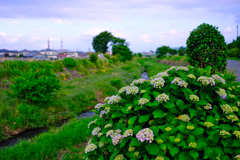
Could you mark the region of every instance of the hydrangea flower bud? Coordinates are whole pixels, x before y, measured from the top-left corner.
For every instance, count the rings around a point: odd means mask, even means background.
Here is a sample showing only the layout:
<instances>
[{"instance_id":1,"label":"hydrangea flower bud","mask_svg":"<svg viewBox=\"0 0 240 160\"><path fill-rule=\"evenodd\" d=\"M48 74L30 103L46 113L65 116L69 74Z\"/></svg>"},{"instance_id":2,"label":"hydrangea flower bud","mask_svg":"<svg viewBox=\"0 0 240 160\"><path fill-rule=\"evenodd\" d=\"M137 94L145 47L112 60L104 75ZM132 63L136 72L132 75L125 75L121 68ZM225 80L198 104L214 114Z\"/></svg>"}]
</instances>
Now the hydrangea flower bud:
<instances>
[{"instance_id":1,"label":"hydrangea flower bud","mask_svg":"<svg viewBox=\"0 0 240 160\"><path fill-rule=\"evenodd\" d=\"M197 143L193 142L190 142L189 145L189 147L194 148L198 147L197 146Z\"/></svg>"},{"instance_id":2,"label":"hydrangea flower bud","mask_svg":"<svg viewBox=\"0 0 240 160\"><path fill-rule=\"evenodd\" d=\"M132 106L129 106L127 109L127 111L131 110L132 108Z\"/></svg>"},{"instance_id":3,"label":"hydrangea flower bud","mask_svg":"<svg viewBox=\"0 0 240 160\"><path fill-rule=\"evenodd\" d=\"M193 126L187 126L188 131L189 130L192 130L196 128Z\"/></svg>"},{"instance_id":4,"label":"hydrangea flower bud","mask_svg":"<svg viewBox=\"0 0 240 160\"><path fill-rule=\"evenodd\" d=\"M85 153L87 153L95 150L97 147L95 144L91 143L92 144L88 144L85 149Z\"/></svg>"},{"instance_id":5,"label":"hydrangea flower bud","mask_svg":"<svg viewBox=\"0 0 240 160\"><path fill-rule=\"evenodd\" d=\"M233 112L233 109L231 108L232 107L227 104L224 105L222 105L221 108L225 114L229 114Z\"/></svg>"},{"instance_id":6,"label":"hydrangea flower bud","mask_svg":"<svg viewBox=\"0 0 240 160\"><path fill-rule=\"evenodd\" d=\"M235 159L240 160L240 155L238 155L234 157Z\"/></svg>"},{"instance_id":7,"label":"hydrangea flower bud","mask_svg":"<svg viewBox=\"0 0 240 160\"><path fill-rule=\"evenodd\" d=\"M95 121L91 121L88 125L88 129L90 126L90 125L96 123L97 119L93 120Z\"/></svg>"},{"instance_id":8,"label":"hydrangea flower bud","mask_svg":"<svg viewBox=\"0 0 240 160\"><path fill-rule=\"evenodd\" d=\"M95 107L96 110L98 110L104 106L105 104L98 103Z\"/></svg>"},{"instance_id":9,"label":"hydrangea flower bud","mask_svg":"<svg viewBox=\"0 0 240 160\"><path fill-rule=\"evenodd\" d=\"M162 144L163 142L163 140L162 139L158 139L157 142L158 144Z\"/></svg>"},{"instance_id":10,"label":"hydrangea flower bud","mask_svg":"<svg viewBox=\"0 0 240 160\"><path fill-rule=\"evenodd\" d=\"M164 92L163 94L158 95L156 98L157 101L161 103L164 101L166 102L166 101L170 100L168 94L167 96Z\"/></svg>"},{"instance_id":11,"label":"hydrangea flower bud","mask_svg":"<svg viewBox=\"0 0 240 160\"><path fill-rule=\"evenodd\" d=\"M137 151L135 152L133 157L138 157L139 156L139 152Z\"/></svg>"},{"instance_id":12,"label":"hydrangea flower bud","mask_svg":"<svg viewBox=\"0 0 240 160\"><path fill-rule=\"evenodd\" d=\"M164 131L169 131L167 132L171 131L172 128L168 127L164 129L166 130Z\"/></svg>"},{"instance_id":13,"label":"hydrangea flower bud","mask_svg":"<svg viewBox=\"0 0 240 160\"><path fill-rule=\"evenodd\" d=\"M110 112L111 108L109 107L105 107L105 110L108 114Z\"/></svg>"},{"instance_id":14,"label":"hydrangea flower bud","mask_svg":"<svg viewBox=\"0 0 240 160\"><path fill-rule=\"evenodd\" d=\"M146 93L146 90L143 90L139 93Z\"/></svg>"},{"instance_id":15,"label":"hydrangea flower bud","mask_svg":"<svg viewBox=\"0 0 240 160\"><path fill-rule=\"evenodd\" d=\"M135 149L135 147L131 147L131 145L128 150L130 152L134 151Z\"/></svg>"},{"instance_id":16,"label":"hydrangea flower bud","mask_svg":"<svg viewBox=\"0 0 240 160\"><path fill-rule=\"evenodd\" d=\"M126 87L122 87L118 92L118 93L122 93L126 91L126 89L130 87L131 86L124 86Z\"/></svg>"},{"instance_id":17,"label":"hydrangea flower bud","mask_svg":"<svg viewBox=\"0 0 240 160\"><path fill-rule=\"evenodd\" d=\"M208 109L206 110L212 109L212 105L209 103L208 102L206 106L204 106L204 109Z\"/></svg>"},{"instance_id":18,"label":"hydrangea flower bud","mask_svg":"<svg viewBox=\"0 0 240 160\"><path fill-rule=\"evenodd\" d=\"M186 76L193 79L196 79L195 75L191 74L190 74Z\"/></svg>"},{"instance_id":19,"label":"hydrangea flower bud","mask_svg":"<svg viewBox=\"0 0 240 160\"><path fill-rule=\"evenodd\" d=\"M233 135L234 134L239 140L240 138L240 131L234 131Z\"/></svg>"},{"instance_id":20,"label":"hydrangea flower bud","mask_svg":"<svg viewBox=\"0 0 240 160\"><path fill-rule=\"evenodd\" d=\"M229 97L232 98L236 98L236 96L232 94L230 94Z\"/></svg>"},{"instance_id":21,"label":"hydrangea flower bud","mask_svg":"<svg viewBox=\"0 0 240 160\"><path fill-rule=\"evenodd\" d=\"M142 105L141 106L149 102L149 100L145 98L142 98L137 101L139 102L138 105Z\"/></svg>"},{"instance_id":22,"label":"hydrangea flower bud","mask_svg":"<svg viewBox=\"0 0 240 160\"><path fill-rule=\"evenodd\" d=\"M179 70L189 71L190 70L186 67L180 66L181 67L177 67L176 70L176 71Z\"/></svg>"},{"instance_id":23,"label":"hydrangea flower bud","mask_svg":"<svg viewBox=\"0 0 240 160\"><path fill-rule=\"evenodd\" d=\"M97 127L93 129L92 134L93 135L98 135L98 134L101 130L101 128L99 127Z\"/></svg>"},{"instance_id":24,"label":"hydrangea flower bud","mask_svg":"<svg viewBox=\"0 0 240 160\"><path fill-rule=\"evenodd\" d=\"M122 97L121 99L121 97L117 95L112 95L114 96L108 97L104 100L106 103L111 104L116 104L120 102L121 102ZM105 100L106 100L107 101L105 101Z\"/></svg>"},{"instance_id":25,"label":"hydrangea flower bud","mask_svg":"<svg viewBox=\"0 0 240 160\"><path fill-rule=\"evenodd\" d=\"M225 135L226 136L230 135L230 133L224 130L222 130L221 132L220 130L220 135L224 137L225 139Z\"/></svg>"},{"instance_id":26,"label":"hydrangea flower bud","mask_svg":"<svg viewBox=\"0 0 240 160\"><path fill-rule=\"evenodd\" d=\"M179 77L175 77L175 79L170 83L178 83L178 86L184 87L183 86L186 88L188 84L180 78Z\"/></svg>"},{"instance_id":27,"label":"hydrangea flower bud","mask_svg":"<svg viewBox=\"0 0 240 160\"><path fill-rule=\"evenodd\" d=\"M124 137L133 136L133 130L131 129L127 129L124 133L123 135Z\"/></svg>"},{"instance_id":28,"label":"hydrangea flower bud","mask_svg":"<svg viewBox=\"0 0 240 160\"><path fill-rule=\"evenodd\" d=\"M232 122L237 121L239 120L237 116L235 115L228 115L227 118L228 119L232 121Z\"/></svg>"},{"instance_id":29,"label":"hydrangea flower bud","mask_svg":"<svg viewBox=\"0 0 240 160\"><path fill-rule=\"evenodd\" d=\"M115 135L112 139L113 146L114 145L118 145L117 144L121 143L121 141L124 137L120 134Z\"/></svg>"},{"instance_id":30,"label":"hydrangea flower bud","mask_svg":"<svg viewBox=\"0 0 240 160\"><path fill-rule=\"evenodd\" d=\"M159 73L155 76L158 77L162 77L167 76L165 77L169 76L167 72L166 71L164 72Z\"/></svg>"},{"instance_id":31,"label":"hydrangea flower bud","mask_svg":"<svg viewBox=\"0 0 240 160\"><path fill-rule=\"evenodd\" d=\"M103 127L106 128L111 128L112 126L112 124L107 124Z\"/></svg>"},{"instance_id":32,"label":"hydrangea flower bud","mask_svg":"<svg viewBox=\"0 0 240 160\"><path fill-rule=\"evenodd\" d=\"M205 126L208 128L212 127L213 126L215 125L210 122L205 122L204 125Z\"/></svg>"},{"instance_id":33,"label":"hydrangea flower bud","mask_svg":"<svg viewBox=\"0 0 240 160\"><path fill-rule=\"evenodd\" d=\"M121 155L117 155L114 160L123 160L124 157L122 153Z\"/></svg>"},{"instance_id":34,"label":"hydrangea flower bud","mask_svg":"<svg viewBox=\"0 0 240 160\"><path fill-rule=\"evenodd\" d=\"M232 108L234 112L238 112L238 108L235 106L233 107Z\"/></svg>"},{"instance_id":35,"label":"hydrangea flower bud","mask_svg":"<svg viewBox=\"0 0 240 160\"><path fill-rule=\"evenodd\" d=\"M199 101L199 97L195 95L190 95L190 100L195 101L193 102Z\"/></svg>"},{"instance_id":36,"label":"hydrangea flower bud","mask_svg":"<svg viewBox=\"0 0 240 160\"><path fill-rule=\"evenodd\" d=\"M154 137L153 131L148 128L146 128L144 129L139 131L136 136L138 140L139 141L144 142L145 141L149 141L150 144L154 139L153 137Z\"/></svg>"},{"instance_id":37,"label":"hydrangea flower bud","mask_svg":"<svg viewBox=\"0 0 240 160\"><path fill-rule=\"evenodd\" d=\"M185 122L189 122L190 118L188 115L185 114L181 116L181 120Z\"/></svg>"},{"instance_id":38,"label":"hydrangea flower bud","mask_svg":"<svg viewBox=\"0 0 240 160\"><path fill-rule=\"evenodd\" d=\"M162 157L156 157L155 160L163 160L165 159L161 156Z\"/></svg>"},{"instance_id":39,"label":"hydrangea flower bud","mask_svg":"<svg viewBox=\"0 0 240 160\"><path fill-rule=\"evenodd\" d=\"M180 142L180 139L179 138L175 138L174 141L176 143Z\"/></svg>"},{"instance_id":40,"label":"hydrangea flower bud","mask_svg":"<svg viewBox=\"0 0 240 160\"><path fill-rule=\"evenodd\" d=\"M100 137L104 134L100 132L99 134L98 132L98 137Z\"/></svg>"},{"instance_id":41,"label":"hydrangea flower bud","mask_svg":"<svg viewBox=\"0 0 240 160\"><path fill-rule=\"evenodd\" d=\"M232 91L232 88L229 87L228 90Z\"/></svg>"},{"instance_id":42,"label":"hydrangea flower bud","mask_svg":"<svg viewBox=\"0 0 240 160\"><path fill-rule=\"evenodd\" d=\"M106 142L99 142L99 147L101 148L106 144L108 143Z\"/></svg>"}]
</instances>

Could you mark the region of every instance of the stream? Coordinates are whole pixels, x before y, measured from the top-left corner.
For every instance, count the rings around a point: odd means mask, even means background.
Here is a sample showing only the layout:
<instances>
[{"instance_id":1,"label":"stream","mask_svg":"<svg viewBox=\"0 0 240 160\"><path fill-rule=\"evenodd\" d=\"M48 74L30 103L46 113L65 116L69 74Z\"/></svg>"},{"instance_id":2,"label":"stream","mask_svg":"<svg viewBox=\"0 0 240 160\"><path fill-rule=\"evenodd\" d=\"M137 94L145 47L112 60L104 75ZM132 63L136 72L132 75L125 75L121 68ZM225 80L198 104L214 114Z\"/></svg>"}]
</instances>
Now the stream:
<instances>
[{"instance_id":1,"label":"stream","mask_svg":"<svg viewBox=\"0 0 240 160\"><path fill-rule=\"evenodd\" d=\"M0 149L7 147L12 147L18 143L20 141L25 139L26 140L30 139L44 132L48 132L49 130L49 128L38 128L36 129L30 129L26 130L10 139L0 142ZM79 119L83 118L87 118L91 117L95 115L95 113L91 111L87 111L87 112L82 113L77 116L76 118ZM141 78L148 80L149 76L148 78L147 72L143 72L145 73L142 73ZM66 124L64 123L68 121L69 120L65 120L59 127L61 127L61 125Z\"/></svg>"}]
</instances>

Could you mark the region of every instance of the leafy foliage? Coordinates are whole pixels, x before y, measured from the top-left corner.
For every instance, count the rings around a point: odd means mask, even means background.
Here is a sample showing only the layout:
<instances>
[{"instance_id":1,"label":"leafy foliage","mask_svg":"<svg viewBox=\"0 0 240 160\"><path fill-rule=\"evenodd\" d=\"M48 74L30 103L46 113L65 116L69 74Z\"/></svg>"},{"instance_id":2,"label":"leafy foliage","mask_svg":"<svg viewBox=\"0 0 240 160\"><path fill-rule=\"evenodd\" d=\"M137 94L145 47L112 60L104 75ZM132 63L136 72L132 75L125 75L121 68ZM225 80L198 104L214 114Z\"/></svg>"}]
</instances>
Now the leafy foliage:
<instances>
[{"instance_id":1,"label":"leafy foliage","mask_svg":"<svg viewBox=\"0 0 240 160\"><path fill-rule=\"evenodd\" d=\"M179 52L179 56L184 56L186 53L186 49L182 46L181 46L178 51Z\"/></svg>"},{"instance_id":2,"label":"leafy foliage","mask_svg":"<svg viewBox=\"0 0 240 160\"><path fill-rule=\"evenodd\" d=\"M157 58L159 58L168 53L171 49L169 46L162 46L156 49L156 54Z\"/></svg>"},{"instance_id":3,"label":"leafy foliage","mask_svg":"<svg viewBox=\"0 0 240 160\"><path fill-rule=\"evenodd\" d=\"M211 65L203 69L189 66L187 67L173 67L152 77L148 81L142 79L134 80L131 85L121 88L117 95L105 98L105 104L99 104L95 106L95 114L101 115L93 121L89 123L88 127L93 136L86 147L84 157L90 159L111 159L116 160L137 159L154 160L152 159L169 160L198 160L207 159L215 160L220 159L229 160L234 158L240 156L240 133L239 129L240 103L240 86L232 85L232 76L225 74L224 76L221 74L211 75Z\"/></svg>"},{"instance_id":4,"label":"leafy foliage","mask_svg":"<svg viewBox=\"0 0 240 160\"><path fill-rule=\"evenodd\" d=\"M68 68L73 70L76 65L76 60L72 58L68 57L66 58L64 58L62 62L64 66Z\"/></svg>"},{"instance_id":5,"label":"leafy foliage","mask_svg":"<svg viewBox=\"0 0 240 160\"><path fill-rule=\"evenodd\" d=\"M227 45L228 49L238 48L240 51L240 36L238 37L237 38L237 39L232 41L232 42Z\"/></svg>"},{"instance_id":6,"label":"leafy foliage","mask_svg":"<svg viewBox=\"0 0 240 160\"><path fill-rule=\"evenodd\" d=\"M97 53L92 53L90 56L90 61L94 63L96 63L97 59L98 61L98 57Z\"/></svg>"},{"instance_id":7,"label":"leafy foliage","mask_svg":"<svg viewBox=\"0 0 240 160\"><path fill-rule=\"evenodd\" d=\"M212 66L212 75L216 71L222 72L221 71L225 70L227 63L226 59L228 50L225 41L224 36L218 31L218 27L214 27L211 25L204 23L200 25L190 33L190 35L187 40L187 51L186 51L189 58L189 64L194 66L197 67L204 68L208 66L208 65Z\"/></svg>"},{"instance_id":8,"label":"leafy foliage","mask_svg":"<svg viewBox=\"0 0 240 160\"><path fill-rule=\"evenodd\" d=\"M232 50L231 48L227 54L229 57L239 57L240 59L240 50L237 48L232 48Z\"/></svg>"},{"instance_id":9,"label":"leafy foliage","mask_svg":"<svg viewBox=\"0 0 240 160\"><path fill-rule=\"evenodd\" d=\"M98 35L94 37L93 36L93 40L92 44L93 48L95 51L96 52L106 53L108 49L108 46L107 46L111 39L112 35L110 32L105 31L103 32L102 32Z\"/></svg>"},{"instance_id":10,"label":"leafy foliage","mask_svg":"<svg viewBox=\"0 0 240 160\"><path fill-rule=\"evenodd\" d=\"M142 55L143 57L142 53L138 53L138 55L141 59Z\"/></svg>"},{"instance_id":11,"label":"leafy foliage","mask_svg":"<svg viewBox=\"0 0 240 160\"><path fill-rule=\"evenodd\" d=\"M46 105L45 102L47 102L51 101L53 97L52 93L60 89L59 79L57 78L56 74L55 74L51 71L52 67L51 65L47 65L42 69L38 69L35 67L33 65L29 72L25 73L21 73L21 75L15 78L14 79L12 84L10 87L12 92L10 94L19 98L20 99L28 101L30 104L31 102Z\"/></svg>"}]
</instances>

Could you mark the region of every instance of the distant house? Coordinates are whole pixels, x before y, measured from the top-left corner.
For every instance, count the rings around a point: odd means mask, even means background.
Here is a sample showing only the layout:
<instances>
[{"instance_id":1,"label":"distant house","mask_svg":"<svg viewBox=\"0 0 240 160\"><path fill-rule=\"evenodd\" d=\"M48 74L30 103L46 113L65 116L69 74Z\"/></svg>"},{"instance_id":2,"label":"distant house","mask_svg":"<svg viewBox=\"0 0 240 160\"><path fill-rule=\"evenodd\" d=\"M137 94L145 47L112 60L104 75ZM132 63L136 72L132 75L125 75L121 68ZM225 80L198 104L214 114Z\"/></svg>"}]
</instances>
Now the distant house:
<instances>
[{"instance_id":1,"label":"distant house","mask_svg":"<svg viewBox=\"0 0 240 160\"><path fill-rule=\"evenodd\" d=\"M87 53L80 51L78 52L76 53L78 53L78 57L83 57L81 58L89 57L89 55Z\"/></svg>"},{"instance_id":2,"label":"distant house","mask_svg":"<svg viewBox=\"0 0 240 160\"><path fill-rule=\"evenodd\" d=\"M18 56L18 51L14 50L12 51L4 49L1 49L0 52L1 57L14 57Z\"/></svg>"},{"instance_id":3,"label":"distant house","mask_svg":"<svg viewBox=\"0 0 240 160\"><path fill-rule=\"evenodd\" d=\"M112 55L112 51L108 51L104 54L107 54Z\"/></svg>"},{"instance_id":4,"label":"distant house","mask_svg":"<svg viewBox=\"0 0 240 160\"><path fill-rule=\"evenodd\" d=\"M47 58L47 56L42 54L38 52L30 52L26 54L25 53L24 58L33 58L40 59Z\"/></svg>"},{"instance_id":5,"label":"distant house","mask_svg":"<svg viewBox=\"0 0 240 160\"><path fill-rule=\"evenodd\" d=\"M72 57L70 55L66 54L60 54L56 56L58 57L56 58L61 58Z\"/></svg>"},{"instance_id":6,"label":"distant house","mask_svg":"<svg viewBox=\"0 0 240 160\"><path fill-rule=\"evenodd\" d=\"M54 50L52 50L48 48L49 49L45 49L38 52L40 53L47 56L48 58L57 59L57 57L58 53Z\"/></svg>"},{"instance_id":7,"label":"distant house","mask_svg":"<svg viewBox=\"0 0 240 160\"><path fill-rule=\"evenodd\" d=\"M56 51L58 54L63 53L69 52L69 50L67 49L59 49L61 50L56 50Z\"/></svg>"},{"instance_id":8,"label":"distant house","mask_svg":"<svg viewBox=\"0 0 240 160\"><path fill-rule=\"evenodd\" d=\"M23 56L28 53L32 51L25 49L24 49L19 52L19 56L21 53Z\"/></svg>"},{"instance_id":9,"label":"distant house","mask_svg":"<svg viewBox=\"0 0 240 160\"><path fill-rule=\"evenodd\" d=\"M65 52L72 57L78 57L78 53L76 52Z\"/></svg>"},{"instance_id":10,"label":"distant house","mask_svg":"<svg viewBox=\"0 0 240 160\"><path fill-rule=\"evenodd\" d=\"M10 52L8 51L10 50L2 49L0 51L0 56L3 57L8 57L6 55Z\"/></svg>"}]
</instances>

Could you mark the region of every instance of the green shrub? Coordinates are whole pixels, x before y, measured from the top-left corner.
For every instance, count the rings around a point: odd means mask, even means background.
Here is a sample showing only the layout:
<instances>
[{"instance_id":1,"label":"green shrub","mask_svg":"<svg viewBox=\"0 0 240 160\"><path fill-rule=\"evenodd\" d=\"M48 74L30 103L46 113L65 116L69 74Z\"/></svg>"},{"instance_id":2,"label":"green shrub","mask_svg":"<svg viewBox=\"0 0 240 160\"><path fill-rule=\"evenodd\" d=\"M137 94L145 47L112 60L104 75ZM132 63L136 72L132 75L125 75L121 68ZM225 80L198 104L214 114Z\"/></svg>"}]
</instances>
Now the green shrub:
<instances>
[{"instance_id":1,"label":"green shrub","mask_svg":"<svg viewBox=\"0 0 240 160\"><path fill-rule=\"evenodd\" d=\"M123 87L123 83L121 78L111 78L110 81L111 85L116 87L119 88Z\"/></svg>"},{"instance_id":2,"label":"green shrub","mask_svg":"<svg viewBox=\"0 0 240 160\"><path fill-rule=\"evenodd\" d=\"M139 79L140 77L136 74L134 74L134 79Z\"/></svg>"},{"instance_id":3,"label":"green shrub","mask_svg":"<svg viewBox=\"0 0 240 160\"><path fill-rule=\"evenodd\" d=\"M217 71L221 72L226 69L227 63L227 59L226 61L228 51L227 46L225 42L224 36L218 31L218 27L214 27L211 25L204 23L200 25L190 33L190 35L187 40L187 49L186 51L189 58L188 60L189 64L195 66L195 67L204 68L208 66L208 65L212 66L212 70L211 73L213 74Z\"/></svg>"},{"instance_id":4,"label":"green shrub","mask_svg":"<svg viewBox=\"0 0 240 160\"><path fill-rule=\"evenodd\" d=\"M120 60L118 56L119 55L116 55L112 56L111 60L112 60L114 64L118 64L116 63Z\"/></svg>"},{"instance_id":5,"label":"green shrub","mask_svg":"<svg viewBox=\"0 0 240 160\"><path fill-rule=\"evenodd\" d=\"M28 101L30 104L31 102L46 105L45 102L53 101L52 100L53 96L52 93L56 91L54 90L59 90L60 88L59 80L56 75L51 71L52 67L51 65L46 65L44 69L40 69L32 68L31 67L30 72L23 73L18 77L14 78L14 79L10 87L11 89L10 95L15 96L20 99Z\"/></svg>"},{"instance_id":6,"label":"green shrub","mask_svg":"<svg viewBox=\"0 0 240 160\"><path fill-rule=\"evenodd\" d=\"M94 53L93 52L90 56L90 61L94 63L96 63L98 59L98 55Z\"/></svg>"},{"instance_id":7,"label":"green shrub","mask_svg":"<svg viewBox=\"0 0 240 160\"><path fill-rule=\"evenodd\" d=\"M108 58L106 59L111 59L111 56L108 54L104 54L104 57Z\"/></svg>"},{"instance_id":8,"label":"green shrub","mask_svg":"<svg viewBox=\"0 0 240 160\"><path fill-rule=\"evenodd\" d=\"M43 109L42 109L35 107L30 106L26 104L22 104L18 105L15 112L15 116L12 120L13 124L14 124L14 128L22 127L27 126L31 128L44 127L42 126L47 125L46 120L47 122L47 116Z\"/></svg>"},{"instance_id":9,"label":"green shrub","mask_svg":"<svg viewBox=\"0 0 240 160\"><path fill-rule=\"evenodd\" d=\"M54 72L62 72L63 70L63 63L61 61L57 60L56 60L52 63Z\"/></svg>"},{"instance_id":10,"label":"green shrub","mask_svg":"<svg viewBox=\"0 0 240 160\"><path fill-rule=\"evenodd\" d=\"M222 74L211 75L211 66L201 69L190 66L186 67L173 67L152 77L148 81L141 79L133 81L131 85L120 89L117 95L105 98L105 104L97 104L95 107L95 113L100 116L93 121L89 123L88 133L92 133L93 137L88 143L85 149L84 157L90 159L139 159L152 160L156 159L160 160L198 160L207 159L215 160L224 159L229 160L240 155L240 140L239 121L238 116L240 116L240 86L232 86L230 81L224 81Z\"/></svg>"},{"instance_id":11,"label":"green shrub","mask_svg":"<svg viewBox=\"0 0 240 160\"><path fill-rule=\"evenodd\" d=\"M138 55L141 59L143 55L140 53L138 53Z\"/></svg>"},{"instance_id":12,"label":"green shrub","mask_svg":"<svg viewBox=\"0 0 240 160\"><path fill-rule=\"evenodd\" d=\"M231 48L227 54L229 57L239 57L240 59L240 52L238 48L233 48L232 50Z\"/></svg>"},{"instance_id":13,"label":"green shrub","mask_svg":"<svg viewBox=\"0 0 240 160\"><path fill-rule=\"evenodd\" d=\"M68 68L72 70L73 70L76 65L76 60L72 58L68 57L69 58L64 58L62 61L63 65Z\"/></svg>"}]
</instances>

